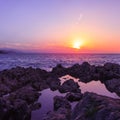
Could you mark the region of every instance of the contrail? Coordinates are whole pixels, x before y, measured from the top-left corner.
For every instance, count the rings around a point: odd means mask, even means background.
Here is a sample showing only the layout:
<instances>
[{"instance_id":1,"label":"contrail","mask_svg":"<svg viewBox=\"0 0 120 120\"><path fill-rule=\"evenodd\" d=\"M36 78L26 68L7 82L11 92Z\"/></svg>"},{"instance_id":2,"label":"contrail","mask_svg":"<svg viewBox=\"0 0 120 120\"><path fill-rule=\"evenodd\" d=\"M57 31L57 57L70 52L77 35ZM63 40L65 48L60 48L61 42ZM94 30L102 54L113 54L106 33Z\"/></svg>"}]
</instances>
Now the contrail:
<instances>
[{"instance_id":1,"label":"contrail","mask_svg":"<svg viewBox=\"0 0 120 120\"><path fill-rule=\"evenodd\" d=\"M83 17L83 14L80 14L76 23L76 25L78 25Z\"/></svg>"}]
</instances>

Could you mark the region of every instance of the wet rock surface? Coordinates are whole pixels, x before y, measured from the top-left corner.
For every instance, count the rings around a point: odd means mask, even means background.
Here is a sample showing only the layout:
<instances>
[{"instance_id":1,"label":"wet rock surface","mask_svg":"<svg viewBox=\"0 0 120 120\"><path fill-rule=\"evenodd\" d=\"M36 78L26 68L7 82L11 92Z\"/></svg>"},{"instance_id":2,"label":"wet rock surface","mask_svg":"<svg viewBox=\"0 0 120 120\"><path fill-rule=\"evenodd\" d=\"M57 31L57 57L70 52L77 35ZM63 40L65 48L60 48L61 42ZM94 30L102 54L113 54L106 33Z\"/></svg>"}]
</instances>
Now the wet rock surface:
<instances>
[{"instance_id":1,"label":"wet rock surface","mask_svg":"<svg viewBox=\"0 0 120 120\"><path fill-rule=\"evenodd\" d=\"M41 93L39 93L32 88L32 87L27 86L22 88L21 88L18 90L10 94L8 98L10 101L14 101L15 99L19 99L24 100L29 104L35 103L33 102L35 101L39 98L40 94Z\"/></svg>"},{"instance_id":2,"label":"wet rock surface","mask_svg":"<svg viewBox=\"0 0 120 120\"><path fill-rule=\"evenodd\" d=\"M73 102L81 100L83 95L81 94L83 93L73 93L69 92L71 93L67 93L65 97L68 101Z\"/></svg>"},{"instance_id":3,"label":"wet rock surface","mask_svg":"<svg viewBox=\"0 0 120 120\"><path fill-rule=\"evenodd\" d=\"M81 92L81 89L80 91L78 83L74 82L75 81L71 79L66 81L59 87L59 91L62 93L71 92Z\"/></svg>"},{"instance_id":4,"label":"wet rock surface","mask_svg":"<svg viewBox=\"0 0 120 120\"><path fill-rule=\"evenodd\" d=\"M60 86L60 79L57 78L59 77L53 76L49 77L46 79L46 81L49 87L52 91L58 90Z\"/></svg>"},{"instance_id":5,"label":"wet rock surface","mask_svg":"<svg viewBox=\"0 0 120 120\"><path fill-rule=\"evenodd\" d=\"M119 97L120 95L120 79L110 79L112 80L105 81L105 85L107 89L111 92L115 92Z\"/></svg>"},{"instance_id":6,"label":"wet rock surface","mask_svg":"<svg viewBox=\"0 0 120 120\"><path fill-rule=\"evenodd\" d=\"M71 106L69 102L68 102L66 98L59 96L55 96L54 99L54 111L51 111L47 113L47 115L42 119L45 120L71 120Z\"/></svg>"},{"instance_id":7,"label":"wet rock surface","mask_svg":"<svg viewBox=\"0 0 120 120\"><path fill-rule=\"evenodd\" d=\"M31 118L31 113L32 111L41 107L40 103L37 104L36 102L41 94L39 92L43 90L49 88L53 91L58 90L62 93L66 93L68 94L64 97L58 97L54 98L54 103L59 103L54 105L54 111L49 112L46 117L45 120L51 119L52 120L69 120L72 113L72 119L75 120L103 120L104 117L105 119L106 120L119 120L120 118L119 114L120 108L120 101L114 99L101 96L96 94L90 93L86 93L82 95L79 85L71 79L66 81L61 85L59 78L67 74L80 79L80 81L85 83L89 82L93 80L100 80L106 87L110 92L113 92L120 96L120 65L112 63L106 63L102 66L97 66L91 65L87 62L84 62L82 65L76 64L70 67L66 68L59 64L50 72L48 72L39 68L35 69L36 68L28 68L18 67L7 70L0 71L0 120L16 120L16 117L18 117L17 120L30 120ZM79 103L77 104L75 109L71 113L71 107L66 108L66 105L70 106L68 101L72 102L75 101L79 101ZM76 108L78 108L78 114L75 112L73 112L77 110Z\"/></svg>"},{"instance_id":8,"label":"wet rock surface","mask_svg":"<svg viewBox=\"0 0 120 120\"><path fill-rule=\"evenodd\" d=\"M14 102L10 104L11 103L6 103L9 102L2 99L0 99L0 120L30 120L31 118L31 111L28 106L26 102L26 101L19 99L14 100Z\"/></svg>"},{"instance_id":9,"label":"wet rock surface","mask_svg":"<svg viewBox=\"0 0 120 120\"><path fill-rule=\"evenodd\" d=\"M72 119L75 120L119 120L120 118L120 100L118 99L114 99L107 97L95 94L96 93L90 93L88 92L84 94L82 100L80 101L79 102L75 107L72 113Z\"/></svg>"}]
</instances>

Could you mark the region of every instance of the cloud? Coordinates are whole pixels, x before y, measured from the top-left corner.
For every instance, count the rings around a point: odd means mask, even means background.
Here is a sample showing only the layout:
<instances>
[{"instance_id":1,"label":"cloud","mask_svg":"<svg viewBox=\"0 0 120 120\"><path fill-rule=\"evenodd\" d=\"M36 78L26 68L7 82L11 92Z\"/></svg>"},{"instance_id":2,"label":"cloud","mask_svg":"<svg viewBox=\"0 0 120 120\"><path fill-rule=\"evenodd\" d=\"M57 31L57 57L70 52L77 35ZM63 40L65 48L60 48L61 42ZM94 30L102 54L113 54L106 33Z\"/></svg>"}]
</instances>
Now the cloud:
<instances>
[{"instance_id":1,"label":"cloud","mask_svg":"<svg viewBox=\"0 0 120 120\"><path fill-rule=\"evenodd\" d=\"M31 47L32 45L28 43L24 43L14 42L8 42L0 44L0 47L3 48L22 48Z\"/></svg>"}]
</instances>

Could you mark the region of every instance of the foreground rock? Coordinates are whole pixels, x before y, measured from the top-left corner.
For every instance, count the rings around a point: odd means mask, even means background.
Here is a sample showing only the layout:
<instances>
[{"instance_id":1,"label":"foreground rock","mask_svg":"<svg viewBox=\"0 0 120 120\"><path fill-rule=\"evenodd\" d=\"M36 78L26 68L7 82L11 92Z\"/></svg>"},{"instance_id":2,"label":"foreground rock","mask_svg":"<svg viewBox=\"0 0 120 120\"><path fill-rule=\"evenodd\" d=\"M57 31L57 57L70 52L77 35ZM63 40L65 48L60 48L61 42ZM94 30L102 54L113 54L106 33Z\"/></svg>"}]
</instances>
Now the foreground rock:
<instances>
[{"instance_id":1,"label":"foreground rock","mask_svg":"<svg viewBox=\"0 0 120 120\"><path fill-rule=\"evenodd\" d=\"M73 102L81 100L83 95L80 93L67 93L67 95L65 97L68 101Z\"/></svg>"},{"instance_id":2,"label":"foreground rock","mask_svg":"<svg viewBox=\"0 0 120 120\"><path fill-rule=\"evenodd\" d=\"M0 120L16 120L17 115L18 116L17 120L28 120L30 119L31 111L41 107L40 103L35 103L38 99L40 95L38 92L43 90L49 88L54 91L54 90L58 90L62 93L65 93L70 92L65 96L67 97L56 97L54 100L54 111L48 113L46 120L50 119L53 120L69 120L71 115L71 107L70 109L69 104L68 100L71 102L76 101L80 101L79 103L74 110L73 113L72 119L75 120L115 120L120 119L119 114L120 109L119 108L119 100L112 99L107 97L100 96L92 93L88 93L84 94L82 99L81 91L78 84L72 80L69 80L60 85L60 81L58 78L67 74L80 79L80 81L87 83L93 80L99 80L106 85L106 87L109 91L117 93L120 97L120 65L112 63L107 63L102 66L97 66L91 65L87 62L85 62L80 65L78 64L73 65L72 67L66 68L59 64L50 72L40 69L18 67L7 70L0 71ZM77 111L78 108L78 113Z\"/></svg>"},{"instance_id":3,"label":"foreground rock","mask_svg":"<svg viewBox=\"0 0 120 120\"><path fill-rule=\"evenodd\" d=\"M31 111L28 106L26 102L20 99L17 99L11 104L6 103L6 101L2 99L0 99L0 120L31 120Z\"/></svg>"},{"instance_id":4,"label":"foreground rock","mask_svg":"<svg viewBox=\"0 0 120 120\"><path fill-rule=\"evenodd\" d=\"M26 102L29 104L27 105L32 104L39 98L40 94L41 93L39 93L32 88L32 87L27 86L25 87L24 87L20 89L15 92L11 93L8 98L9 100L14 102L15 99L20 99L26 101Z\"/></svg>"},{"instance_id":5,"label":"foreground rock","mask_svg":"<svg viewBox=\"0 0 120 120\"><path fill-rule=\"evenodd\" d=\"M49 77L49 73L47 71L39 69L40 68L34 69L30 67L31 68L16 67L17 68L13 68L9 70L4 70L0 72L0 80L1 88L2 88L4 89L0 89L0 96L1 96L10 92L12 92L20 88L29 84L30 85L37 90L42 90L48 88L48 85L47 85L45 80Z\"/></svg>"},{"instance_id":6,"label":"foreground rock","mask_svg":"<svg viewBox=\"0 0 120 120\"><path fill-rule=\"evenodd\" d=\"M24 87L23 87L14 92L11 92L13 93L7 95L0 99L0 120L31 120L31 114L32 110L40 109L41 105L40 103L35 103L35 102L38 98L40 95L37 91L30 86L26 86Z\"/></svg>"},{"instance_id":7,"label":"foreground rock","mask_svg":"<svg viewBox=\"0 0 120 120\"><path fill-rule=\"evenodd\" d=\"M54 99L54 111L52 112L48 112L47 115L42 119L45 120L71 120L71 106L69 102L63 97L57 96L55 96Z\"/></svg>"},{"instance_id":8,"label":"foreground rock","mask_svg":"<svg viewBox=\"0 0 120 120\"><path fill-rule=\"evenodd\" d=\"M57 78L59 77L53 76L49 77L46 79L46 82L49 87L52 91L58 90L60 86L60 80Z\"/></svg>"},{"instance_id":9,"label":"foreground rock","mask_svg":"<svg viewBox=\"0 0 120 120\"><path fill-rule=\"evenodd\" d=\"M59 87L59 91L62 93L71 92L78 92L78 93L82 91L79 89L79 86L77 82L73 82L75 81L71 79L66 81Z\"/></svg>"},{"instance_id":10,"label":"foreground rock","mask_svg":"<svg viewBox=\"0 0 120 120\"><path fill-rule=\"evenodd\" d=\"M113 79L105 81L105 85L107 89L111 92L115 92L119 97L120 95L120 79Z\"/></svg>"},{"instance_id":11,"label":"foreground rock","mask_svg":"<svg viewBox=\"0 0 120 120\"><path fill-rule=\"evenodd\" d=\"M107 97L98 95L94 93L90 93L88 92L84 94L82 100L77 104L72 113L72 120L119 120L120 118L120 100L118 99L114 99Z\"/></svg>"}]
</instances>

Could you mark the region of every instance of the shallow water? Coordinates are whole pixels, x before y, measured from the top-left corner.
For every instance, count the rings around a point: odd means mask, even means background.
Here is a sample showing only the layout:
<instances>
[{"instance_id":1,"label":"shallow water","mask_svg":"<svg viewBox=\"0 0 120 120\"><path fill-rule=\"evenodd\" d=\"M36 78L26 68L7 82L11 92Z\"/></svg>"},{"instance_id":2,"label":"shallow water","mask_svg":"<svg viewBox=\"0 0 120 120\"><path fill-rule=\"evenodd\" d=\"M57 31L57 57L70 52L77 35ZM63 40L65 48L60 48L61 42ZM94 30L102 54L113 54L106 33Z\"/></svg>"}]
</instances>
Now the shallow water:
<instances>
[{"instance_id":1,"label":"shallow water","mask_svg":"<svg viewBox=\"0 0 120 120\"><path fill-rule=\"evenodd\" d=\"M62 94L58 91L54 91L54 92L49 89L45 89L47 90L43 90L41 93L43 94L39 97L38 102L40 102L42 105L42 107L38 110L32 112L32 120L39 120L43 117L44 117L45 114L50 111L53 111L53 100L54 96L58 95L59 96L63 96L67 95L65 94L66 93ZM66 80L73 79L76 83L77 81L79 85L82 93L87 92L87 91L96 93L100 95L109 96L107 97L118 98L119 100L119 97L114 93L109 92L106 88L104 84L103 84L99 81L92 81L88 83L79 82L78 80L80 79L77 79L71 76L67 75L65 76L64 76L60 78L61 82L62 85ZM78 102L75 102L70 105L72 105L72 109L76 104Z\"/></svg>"},{"instance_id":2,"label":"shallow water","mask_svg":"<svg viewBox=\"0 0 120 120\"><path fill-rule=\"evenodd\" d=\"M41 92L43 94L39 97L38 102L40 102L42 106L41 107L40 109L32 112L32 120L40 120L40 118L43 118L46 113L50 111L53 111L53 100L54 96L58 95L59 96L65 96L65 94L58 93L60 92L58 91L51 91L50 89L46 89Z\"/></svg>"}]
</instances>

